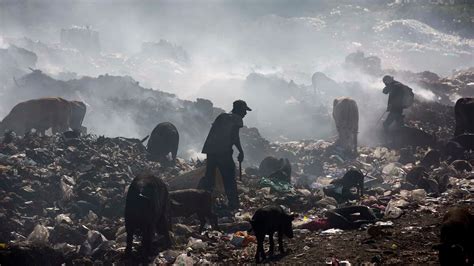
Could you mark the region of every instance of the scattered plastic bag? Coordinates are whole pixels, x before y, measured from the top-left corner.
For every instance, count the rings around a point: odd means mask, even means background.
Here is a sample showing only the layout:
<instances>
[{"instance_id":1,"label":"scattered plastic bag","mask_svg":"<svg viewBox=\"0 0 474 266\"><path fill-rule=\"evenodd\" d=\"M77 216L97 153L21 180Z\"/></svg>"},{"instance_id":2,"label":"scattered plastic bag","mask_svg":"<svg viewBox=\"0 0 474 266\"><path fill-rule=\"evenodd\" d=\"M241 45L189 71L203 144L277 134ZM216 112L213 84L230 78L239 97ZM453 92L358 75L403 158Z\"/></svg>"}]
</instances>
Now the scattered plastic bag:
<instances>
[{"instance_id":1,"label":"scattered plastic bag","mask_svg":"<svg viewBox=\"0 0 474 266\"><path fill-rule=\"evenodd\" d=\"M188 241L187 246L188 247L192 248L194 250L203 250L207 248L207 243L203 242L201 239L197 239L192 237L190 237Z\"/></svg>"},{"instance_id":2,"label":"scattered plastic bag","mask_svg":"<svg viewBox=\"0 0 474 266\"><path fill-rule=\"evenodd\" d=\"M256 243L256 237L248 234L247 232L243 231L237 231L233 236L231 240L231 244L237 247L245 247L249 245L251 243Z\"/></svg>"},{"instance_id":3,"label":"scattered plastic bag","mask_svg":"<svg viewBox=\"0 0 474 266\"><path fill-rule=\"evenodd\" d=\"M322 219L318 218L310 221L299 226L300 229L306 229L312 231L322 230L326 230L330 228L330 227L329 223L327 219Z\"/></svg>"},{"instance_id":4,"label":"scattered plastic bag","mask_svg":"<svg viewBox=\"0 0 474 266\"><path fill-rule=\"evenodd\" d=\"M179 255L176 259L173 265L182 266L193 266L195 262L194 261L190 254L182 253L184 254Z\"/></svg>"},{"instance_id":5,"label":"scattered plastic bag","mask_svg":"<svg viewBox=\"0 0 474 266\"><path fill-rule=\"evenodd\" d=\"M94 230L90 230L87 234L87 238L84 243L80 246L79 253L90 256L99 250L107 247L109 241L99 232Z\"/></svg>"},{"instance_id":6,"label":"scattered plastic bag","mask_svg":"<svg viewBox=\"0 0 474 266\"><path fill-rule=\"evenodd\" d=\"M35 244L46 244L48 243L49 233L49 229L44 226L40 224L36 225L32 232L31 232L27 238L27 242L28 241Z\"/></svg>"},{"instance_id":7,"label":"scattered plastic bag","mask_svg":"<svg viewBox=\"0 0 474 266\"><path fill-rule=\"evenodd\" d=\"M320 233L323 234L339 234L343 232L343 230L341 229L337 229L333 228L331 229L325 230Z\"/></svg>"},{"instance_id":8,"label":"scattered plastic bag","mask_svg":"<svg viewBox=\"0 0 474 266\"><path fill-rule=\"evenodd\" d=\"M385 175L390 176L401 177L405 175L406 174L402 168L401 169L401 164L397 163L390 163L383 167L382 172Z\"/></svg>"},{"instance_id":9,"label":"scattered plastic bag","mask_svg":"<svg viewBox=\"0 0 474 266\"><path fill-rule=\"evenodd\" d=\"M427 194L425 190L423 189L418 189L411 191L411 199L416 202L421 203L425 201L426 199Z\"/></svg>"},{"instance_id":10,"label":"scattered plastic bag","mask_svg":"<svg viewBox=\"0 0 474 266\"><path fill-rule=\"evenodd\" d=\"M286 182L275 180L271 180L267 178L264 177L260 179L259 184L262 187L269 187L271 188L271 192L284 193L290 192L292 189L292 188L291 184Z\"/></svg>"},{"instance_id":11,"label":"scattered plastic bag","mask_svg":"<svg viewBox=\"0 0 474 266\"><path fill-rule=\"evenodd\" d=\"M399 208L395 206L392 202L389 202L389 203L385 209L384 216L385 218L390 219L395 219L400 218L403 213L403 211Z\"/></svg>"},{"instance_id":12,"label":"scattered plastic bag","mask_svg":"<svg viewBox=\"0 0 474 266\"><path fill-rule=\"evenodd\" d=\"M71 224L73 223L71 219L68 215L64 214L59 214L59 215L55 217L55 220L57 224L64 223Z\"/></svg>"}]
</instances>

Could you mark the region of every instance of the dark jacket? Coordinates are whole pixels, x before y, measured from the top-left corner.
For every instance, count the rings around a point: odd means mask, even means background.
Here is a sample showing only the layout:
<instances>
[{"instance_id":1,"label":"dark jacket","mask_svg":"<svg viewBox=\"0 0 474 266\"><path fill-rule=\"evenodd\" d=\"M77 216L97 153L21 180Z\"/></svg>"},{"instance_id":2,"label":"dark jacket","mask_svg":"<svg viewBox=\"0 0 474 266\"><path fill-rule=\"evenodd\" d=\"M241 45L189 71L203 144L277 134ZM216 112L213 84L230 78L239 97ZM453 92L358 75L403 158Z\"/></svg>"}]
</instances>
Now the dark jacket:
<instances>
[{"instance_id":1,"label":"dark jacket","mask_svg":"<svg viewBox=\"0 0 474 266\"><path fill-rule=\"evenodd\" d=\"M402 112L403 110L403 101L405 90L405 85L397 81L393 81L387 85L386 86L383 90L384 95L385 94L389 94L388 102L387 111L392 112Z\"/></svg>"},{"instance_id":2,"label":"dark jacket","mask_svg":"<svg viewBox=\"0 0 474 266\"><path fill-rule=\"evenodd\" d=\"M202 153L209 154L217 154L232 153L232 147L237 141L239 130L243 125L243 119L238 115L231 113L221 113L215 120L211 128L203 148Z\"/></svg>"}]
</instances>

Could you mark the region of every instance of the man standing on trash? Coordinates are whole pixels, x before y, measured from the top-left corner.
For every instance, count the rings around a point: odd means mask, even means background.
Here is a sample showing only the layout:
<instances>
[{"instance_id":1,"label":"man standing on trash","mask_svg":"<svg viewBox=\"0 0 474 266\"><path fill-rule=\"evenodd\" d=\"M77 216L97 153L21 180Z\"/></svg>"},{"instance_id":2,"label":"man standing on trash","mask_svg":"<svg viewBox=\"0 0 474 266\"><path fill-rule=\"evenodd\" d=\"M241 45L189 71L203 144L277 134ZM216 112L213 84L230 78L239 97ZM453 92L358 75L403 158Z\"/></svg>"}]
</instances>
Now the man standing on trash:
<instances>
[{"instance_id":1,"label":"man standing on trash","mask_svg":"<svg viewBox=\"0 0 474 266\"><path fill-rule=\"evenodd\" d=\"M223 113L218 116L213 123L203 148L202 153L207 154L207 164L205 176L201 180L199 184L199 188L210 191L214 190L216 170L218 168L223 178L224 187L228 200L228 207L231 209L239 209L239 202L235 172L235 164L232 156L233 152L233 146L235 145L239 151L238 160L240 164L244 158L244 153L240 142L239 129L243 127L243 119L246 115L251 110L243 100L236 100L233 104L233 108L231 113Z\"/></svg>"},{"instance_id":2,"label":"man standing on trash","mask_svg":"<svg viewBox=\"0 0 474 266\"><path fill-rule=\"evenodd\" d=\"M388 132L391 125L395 122L397 128L402 127L404 123L403 121L404 117L403 113L403 109L408 107L412 104L413 100L413 94L411 89L405 85L399 82L394 80L392 76L387 75L383 77L383 81L386 86L383 90L383 94L389 94L387 110L389 113L383 124L385 132Z\"/></svg>"}]
</instances>

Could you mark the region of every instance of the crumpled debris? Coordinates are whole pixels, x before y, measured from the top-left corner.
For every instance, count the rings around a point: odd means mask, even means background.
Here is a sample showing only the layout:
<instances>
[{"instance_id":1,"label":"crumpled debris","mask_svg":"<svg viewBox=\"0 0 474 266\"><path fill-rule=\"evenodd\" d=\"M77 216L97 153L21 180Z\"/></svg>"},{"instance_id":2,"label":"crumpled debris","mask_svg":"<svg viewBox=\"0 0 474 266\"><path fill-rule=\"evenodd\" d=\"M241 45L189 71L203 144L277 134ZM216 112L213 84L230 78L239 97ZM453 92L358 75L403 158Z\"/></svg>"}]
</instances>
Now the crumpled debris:
<instances>
[{"instance_id":1,"label":"crumpled debris","mask_svg":"<svg viewBox=\"0 0 474 266\"><path fill-rule=\"evenodd\" d=\"M94 254L98 252L99 250L103 249L107 249L112 244L99 232L94 230L90 230L87 234L87 238L84 243L80 246L79 253L83 255L89 256Z\"/></svg>"},{"instance_id":2,"label":"crumpled debris","mask_svg":"<svg viewBox=\"0 0 474 266\"><path fill-rule=\"evenodd\" d=\"M249 245L251 243L257 243L256 241L256 237L248 234L247 232L242 231L238 231L232 235L231 244L235 246L236 247L245 247Z\"/></svg>"},{"instance_id":3,"label":"crumpled debris","mask_svg":"<svg viewBox=\"0 0 474 266\"><path fill-rule=\"evenodd\" d=\"M404 150L412 156L402 158L402 151L381 146L375 147L359 147L357 158L351 159L342 157L333 151L328 152L332 143L324 140L306 140L281 143L268 143L258 136L251 142L256 150L265 149L260 158L270 155L279 158L287 158L291 161L292 173L290 183L260 176L251 167L238 184L241 206L239 212L231 213L224 208L226 200L222 193L217 195L216 212L219 216L219 226L223 232L210 231L209 227L201 235L197 231L198 220L194 217L178 218L173 222L173 232L176 245L170 250L160 250L154 262L184 265L199 263L253 263L256 245L248 222L255 210L259 207L271 204L283 205L303 218L294 220L295 239L287 241L290 246L297 246L301 243L301 252L310 251L313 243L322 237L346 241L345 237L351 234L351 230L330 230L323 215L328 210L346 206L359 205L367 206L383 221L371 226L362 226L357 232L363 235L365 229L373 242L389 235L389 231L397 228L401 216L416 213L424 215L441 212L440 207L456 202L465 203L472 202L471 196L474 191L474 181L468 167L469 159L459 164L458 168L445 162L425 170L428 178L437 188L408 183L407 173L419 165L427 150L423 148L411 148ZM22 137L15 137L0 145L0 223L5 230L0 231L0 238L5 240L6 247L32 242L51 245L52 251L60 253L68 260L83 259L88 261L110 263L120 261L119 257L124 253L126 238L123 216L126 191L133 177L144 170L148 170L164 179L173 188L183 185L182 179L197 181L205 171L204 162L178 160L174 166L166 166L147 160L143 145L133 139L97 137L89 135L74 139L67 139L60 136L38 136L33 133ZM333 180L340 179L350 167L356 167L366 174L364 196L341 203L323 193ZM406 232L415 233L424 226L413 224ZM249 128L248 137L256 136L257 132ZM408 118L408 123L419 123Z\"/></svg>"},{"instance_id":4,"label":"crumpled debris","mask_svg":"<svg viewBox=\"0 0 474 266\"><path fill-rule=\"evenodd\" d=\"M34 229L29 235L26 240L34 244L47 244L48 242L49 234L49 230L45 226L38 224L40 225L36 225Z\"/></svg>"},{"instance_id":5,"label":"crumpled debris","mask_svg":"<svg viewBox=\"0 0 474 266\"><path fill-rule=\"evenodd\" d=\"M282 193L289 192L293 189L292 188L291 184L280 180L271 180L264 177L260 179L259 185L262 187L269 187L271 188L271 192L278 193Z\"/></svg>"},{"instance_id":6,"label":"crumpled debris","mask_svg":"<svg viewBox=\"0 0 474 266\"><path fill-rule=\"evenodd\" d=\"M339 234L341 233L345 230L340 229L337 229L331 228L332 229L328 229L321 232L321 234L328 234L326 235Z\"/></svg>"},{"instance_id":7,"label":"crumpled debris","mask_svg":"<svg viewBox=\"0 0 474 266\"><path fill-rule=\"evenodd\" d=\"M200 239L195 239L197 238L190 237L188 242L187 247L192 248L194 250L202 250L206 249L207 245L207 243Z\"/></svg>"}]
</instances>

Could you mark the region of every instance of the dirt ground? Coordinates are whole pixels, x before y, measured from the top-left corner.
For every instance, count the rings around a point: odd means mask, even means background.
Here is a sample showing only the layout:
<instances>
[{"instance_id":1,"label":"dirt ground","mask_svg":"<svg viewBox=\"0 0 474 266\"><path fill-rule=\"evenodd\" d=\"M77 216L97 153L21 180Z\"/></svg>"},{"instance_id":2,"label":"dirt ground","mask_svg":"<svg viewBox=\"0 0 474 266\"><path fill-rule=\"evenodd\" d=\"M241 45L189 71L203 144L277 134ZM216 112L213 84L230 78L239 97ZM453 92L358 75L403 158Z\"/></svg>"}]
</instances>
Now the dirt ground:
<instances>
[{"instance_id":1,"label":"dirt ground","mask_svg":"<svg viewBox=\"0 0 474 266\"><path fill-rule=\"evenodd\" d=\"M353 265L373 263L385 265L405 265L409 264L424 265L438 264L438 252L432 247L439 242L440 223L444 214L449 208L454 207L453 203L438 205L436 213L425 211L420 211L415 208L406 209L403 216L393 221L393 227L383 229L383 233L376 237L370 236L366 229L352 230L345 231L340 234L324 235L319 232L312 232L305 234L296 234L294 239L284 239L285 247L289 248L289 253L281 257L275 249L276 256L266 262L280 264L315 264L320 265L329 262L334 258L340 261L348 261ZM253 263L253 255L248 258L232 261L236 263ZM465 206L472 210L474 209L474 204L462 203L455 206ZM255 251L256 245L252 245L249 249ZM268 248L268 242L265 247Z\"/></svg>"}]
</instances>

